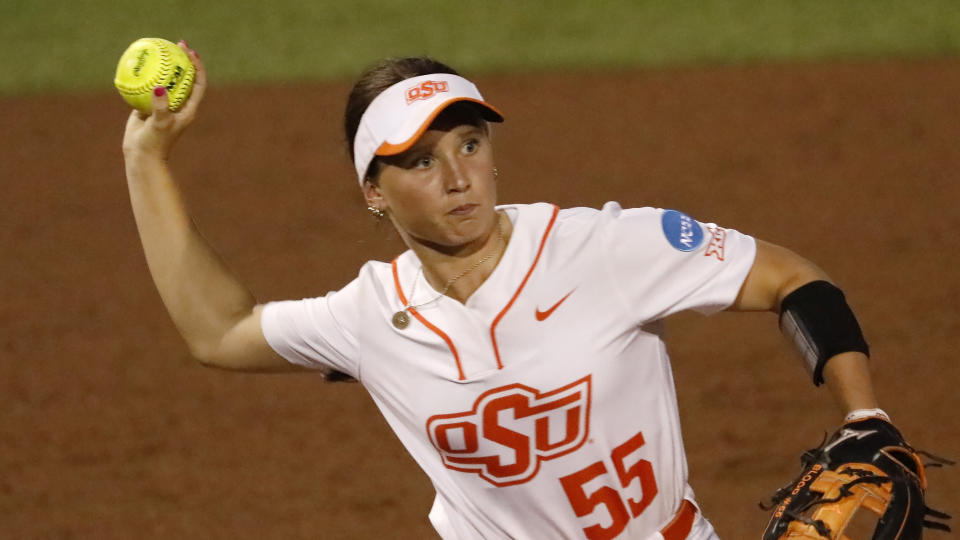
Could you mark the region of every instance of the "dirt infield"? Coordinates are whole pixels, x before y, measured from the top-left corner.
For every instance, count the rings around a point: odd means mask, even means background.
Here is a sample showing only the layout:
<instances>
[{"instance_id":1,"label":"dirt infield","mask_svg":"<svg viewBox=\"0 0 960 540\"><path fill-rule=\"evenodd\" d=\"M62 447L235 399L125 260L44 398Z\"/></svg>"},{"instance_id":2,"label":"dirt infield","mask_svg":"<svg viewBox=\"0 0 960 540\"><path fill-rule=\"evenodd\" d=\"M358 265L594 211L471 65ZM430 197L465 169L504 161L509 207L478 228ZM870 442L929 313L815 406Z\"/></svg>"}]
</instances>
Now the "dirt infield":
<instances>
[{"instance_id":1,"label":"dirt infield","mask_svg":"<svg viewBox=\"0 0 960 540\"><path fill-rule=\"evenodd\" d=\"M206 370L190 360L149 279L127 199L119 147L126 111L118 96L0 100L0 173L6 205L0 231L3 335L0 373L0 538L430 538L431 484L402 449L359 385L325 385L315 376L242 375ZM563 205L599 206L604 202L669 207L791 247L820 264L846 289L873 346L877 385L883 404L916 447L960 458L960 365L954 356L960 333L960 144L960 60L682 69L583 76L566 74L488 77L477 82L509 118L495 133L502 202L550 201ZM262 300L315 296L348 282L367 258L390 259L402 248L389 231L375 227L366 215L339 138L344 84L249 89L217 87L215 80L199 122L185 137L173 160L199 227ZM724 539L757 538L767 518L755 505L796 472L799 451L814 445L841 420L826 392L809 385L769 315L721 314L711 318L682 315L672 320L669 335L693 485L706 513ZM932 470L929 503L954 514L960 513L960 469Z\"/></svg>"}]
</instances>

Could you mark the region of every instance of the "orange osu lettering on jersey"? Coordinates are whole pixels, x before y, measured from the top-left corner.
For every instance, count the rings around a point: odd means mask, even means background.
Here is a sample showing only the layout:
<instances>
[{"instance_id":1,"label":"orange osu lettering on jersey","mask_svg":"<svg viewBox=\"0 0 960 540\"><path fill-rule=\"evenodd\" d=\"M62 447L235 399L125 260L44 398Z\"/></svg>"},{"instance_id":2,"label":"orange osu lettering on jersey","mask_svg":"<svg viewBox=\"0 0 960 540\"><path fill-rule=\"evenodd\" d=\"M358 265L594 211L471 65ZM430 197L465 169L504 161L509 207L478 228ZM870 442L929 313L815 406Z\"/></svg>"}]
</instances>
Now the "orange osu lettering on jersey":
<instances>
[{"instance_id":1,"label":"orange osu lettering on jersey","mask_svg":"<svg viewBox=\"0 0 960 540\"><path fill-rule=\"evenodd\" d=\"M533 388L517 383L489 390L476 399L471 411L460 413L436 415L427 420L426 427L430 440L441 456L445 466L453 470L475 473L492 484L500 487L524 483L536 476L541 461L553 459L574 451L588 439L591 380L589 375L565 386L543 393Z\"/></svg>"},{"instance_id":2,"label":"orange osu lettering on jersey","mask_svg":"<svg viewBox=\"0 0 960 540\"><path fill-rule=\"evenodd\" d=\"M712 225L708 227L708 229L711 235L711 239L704 253L705 256L715 256L718 260L723 261L725 256L725 245L727 230L722 228Z\"/></svg>"},{"instance_id":3,"label":"orange osu lettering on jersey","mask_svg":"<svg viewBox=\"0 0 960 540\"><path fill-rule=\"evenodd\" d=\"M428 81L421 82L421 83L410 88L406 92L406 103L410 104L415 101L429 99L438 93L450 91L447 81Z\"/></svg>"}]
</instances>

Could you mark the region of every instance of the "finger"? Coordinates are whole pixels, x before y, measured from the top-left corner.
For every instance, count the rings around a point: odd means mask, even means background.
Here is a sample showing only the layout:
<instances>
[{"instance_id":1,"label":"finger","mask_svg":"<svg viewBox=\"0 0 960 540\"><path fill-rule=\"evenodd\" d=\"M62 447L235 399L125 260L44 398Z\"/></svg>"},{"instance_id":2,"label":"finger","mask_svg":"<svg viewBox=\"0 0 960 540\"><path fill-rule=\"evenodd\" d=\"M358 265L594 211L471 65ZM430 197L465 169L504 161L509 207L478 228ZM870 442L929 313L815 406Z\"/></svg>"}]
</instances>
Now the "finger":
<instances>
[{"instance_id":1,"label":"finger","mask_svg":"<svg viewBox=\"0 0 960 540\"><path fill-rule=\"evenodd\" d=\"M142 124L146 117L143 112L137 109L133 109L128 117L126 125L126 130L129 131L134 128L137 124Z\"/></svg>"},{"instance_id":2,"label":"finger","mask_svg":"<svg viewBox=\"0 0 960 540\"><path fill-rule=\"evenodd\" d=\"M152 114L154 122L158 127L164 126L171 121L172 115L169 109L169 96L167 90L164 86L158 86L153 89L151 97L151 103L153 111Z\"/></svg>"},{"instance_id":3,"label":"finger","mask_svg":"<svg viewBox=\"0 0 960 540\"><path fill-rule=\"evenodd\" d=\"M143 124L145 119L143 113L135 109L129 114L126 124L123 141L123 147L125 151L128 147L132 147L136 133Z\"/></svg>"},{"instance_id":4,"label":"finger","mask_svg":"<svg viewBox=\"0 0 960 540\"><path fill-rule=\"evenodd\" d=\"M181 40L178 44L186 53L195 67L195 73L193 86L190 97L187 102L181 109L181 113L192 116L195 112L203 98L207 87L207 79L205 66L196 51L190 48L186 41Z\"/></svg>"}]
</instances>

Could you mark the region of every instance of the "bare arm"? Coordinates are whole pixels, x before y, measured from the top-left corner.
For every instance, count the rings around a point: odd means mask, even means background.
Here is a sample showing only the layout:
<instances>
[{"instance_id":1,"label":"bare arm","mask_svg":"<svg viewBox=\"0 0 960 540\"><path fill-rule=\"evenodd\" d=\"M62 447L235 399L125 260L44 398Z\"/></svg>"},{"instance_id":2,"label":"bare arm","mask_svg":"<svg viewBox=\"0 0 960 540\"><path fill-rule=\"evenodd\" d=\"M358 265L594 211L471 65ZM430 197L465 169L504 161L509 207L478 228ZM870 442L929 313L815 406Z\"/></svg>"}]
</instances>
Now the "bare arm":
<instances>
[{"instance_id":1,"label":"bare arm","mask_svg":"<svg viewBox=\"0 0 960 540\"><path fill-rule=\"evenodd\" d=\"M801 286L816 280L831 281L824 272L808 260L783 247L757 240L757 255L753 266L735 302L729 310L736 311L769 311L779 313L781 303L786 296ZM845 414L857 409L877 408L877 404L870 377L867 356L858 352L849 352L836 355L827 362L822 376L838 404Z\"/></svg>"},{"instance_id":2,"label":"bare arm","mask_svg":"<svg viewBox=\"0 0 960 540\"><path fill-rule=\"evenodd\" d=\"M123 144L127 182L133 211L149 269L155 284L167 309L193 355L206 365L228 369L263 371L281 371L298 369L274 352L267 343L260 327L260 309L247 289L230 271L199 233L188 213L180 191L167 164L169 154L175 142L194 119L206 88L206 72L198 56L181 43L198 69L191 99L177 112L172 114L167 108L168 98L165 93L153 96L154 113L147 117L134 110L128 119Z\"/></svg>"}]
</instances>

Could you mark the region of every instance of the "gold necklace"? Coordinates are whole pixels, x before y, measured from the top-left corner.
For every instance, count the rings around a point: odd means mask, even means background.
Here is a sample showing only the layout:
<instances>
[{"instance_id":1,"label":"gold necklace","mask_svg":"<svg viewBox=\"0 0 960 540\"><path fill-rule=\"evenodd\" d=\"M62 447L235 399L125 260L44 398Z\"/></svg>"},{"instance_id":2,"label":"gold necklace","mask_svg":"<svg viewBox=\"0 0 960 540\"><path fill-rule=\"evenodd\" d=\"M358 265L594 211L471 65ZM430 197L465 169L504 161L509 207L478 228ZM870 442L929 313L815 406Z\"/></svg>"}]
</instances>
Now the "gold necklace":
<instances>
[{"instance_id":1,"label":"gold necklace","mask_svg":"<svg viewBox=\"0 0 960 540\"><path fill-rule=\"evenodd\" d=\"M500 252L499 248L503 238L501 221L499 216L497 216L497 228L498 232L497 241L497 249L486 255L480 259L470 267L454 277L448 280L443 288L437 296L426 302L413 305L407 302L402 310L396 312L392 318L392 324L398 329L405 329L410 324L409 310L419 308L431 304L445 295L456 281L475 270L484 263L496 254ZM423 265L421 264L411 289L410 302L413 301L416 288L420 275L423 271Z\"/></svg>"}]
</instances>

